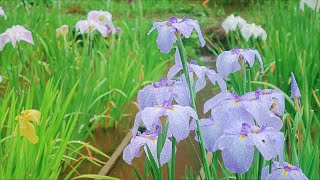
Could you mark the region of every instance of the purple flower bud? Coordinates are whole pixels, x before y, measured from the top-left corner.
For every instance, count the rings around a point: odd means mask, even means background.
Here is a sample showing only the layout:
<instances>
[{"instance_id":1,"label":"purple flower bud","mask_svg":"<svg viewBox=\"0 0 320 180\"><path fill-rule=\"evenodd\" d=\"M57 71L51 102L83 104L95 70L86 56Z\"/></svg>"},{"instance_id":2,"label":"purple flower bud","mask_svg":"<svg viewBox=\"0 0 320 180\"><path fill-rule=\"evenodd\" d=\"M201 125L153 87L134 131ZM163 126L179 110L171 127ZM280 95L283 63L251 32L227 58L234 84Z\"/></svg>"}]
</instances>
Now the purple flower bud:
<instances>
[{"instance_id":1,"label":"purple flower bud","mask_svg":"<svg viewBox=\"0 0 320 180\"><path fill-rule=\"evenodd\" d=\"M301 95L300 90L296 81L294 74L291 72L291 95L290 97L293 101L295 97L296 98L299 100L301 99Z\"/></svg>"}]
</instances>

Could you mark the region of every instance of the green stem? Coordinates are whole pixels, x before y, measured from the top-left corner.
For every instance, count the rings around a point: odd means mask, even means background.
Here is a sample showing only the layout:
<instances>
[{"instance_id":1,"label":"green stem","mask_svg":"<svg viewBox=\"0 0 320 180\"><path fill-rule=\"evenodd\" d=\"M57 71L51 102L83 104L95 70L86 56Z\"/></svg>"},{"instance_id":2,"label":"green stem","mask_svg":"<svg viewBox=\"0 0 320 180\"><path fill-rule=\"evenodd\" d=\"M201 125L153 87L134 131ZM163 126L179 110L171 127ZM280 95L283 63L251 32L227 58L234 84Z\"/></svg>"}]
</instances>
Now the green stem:
<instances>
[{"instance_id":1,"label":"green stem","mask_svg":"<svg viewBox=\"0 0 320 180\"><path fill-rule=\"evenodd\" d=\"M177 151L175 151L176 147L175 149L176 145L176 139L173 135L172 137L172 151L171 166L171 175L170 179L173 180L175 179L175 169L176 165L175 167L176 161L176 156L175 152Z\"/></svg>"},{"instance_id":2,"label":"green stem","mask_svg":"<svg viewBox=\"0 0 320 180\"><path fill-rule=\"evenodd\" d=\"M236 178L237 180L241 180L241 174L236 173Z\"/></svg>"},{"instance_id":3,"label":"green stem","mask_svg":"<svg viewBox=\"0 0 320 180\"><path fill-rule=\"evenodd\" d=\"M269 174L271 174L272 170L272 160L270 160L269 163Z\"/></svg>"},{"instance_id":4,"label":"green stem","mask_svg":"<svg viewBox=\"0 0 320 180\"><path fill-rule=\"evenodd\" d=\"M264 161L263 157L259 152L259 158L258 171L258 175L257 179L261 179L262 168L263 166Z\"/></svg>"},{"instance_id":5,"label":"green stem","mask_svg":"<svg viewBox=\"0 0 320 180\"><path fill-rule=\"evenodd\" d=\"M192 108L196 111L195 93L192 85L190 79L189 73L188 71L186 58L183 44L181 40L180 35L176 35L178 40L177 42L179 53L180 55L183 68L183 69L187 83L189 88L191 100L191 104ZM202 163L207 180L208 179L212 179L211 176L209 169L209 165L206 156L206 151L204 146L204 142L200 127L198 118L197 120L196 118L197 130L198 135L199 139L199 142L202 159Z\"/></svg>"},{"instance_id":6,"label":"green stem","mask_svg":"<svg viewBox=\"0 0 320 180\"><path fill-rule=\"evenodd\" d=\"M242 74L243 78L242 76L243 80L243 91L241 95L243 95L246 91L246 82L247 84L246 80L247 82L246 73L246 68L245 63L243 59L244 58L241 58L242 62L241 63Z\"/></svg>"},{"instance_id":7,"label":"green stem","mask_svg":"<svg viewBox=\"0 0 320 180\"><path fill-rule=\"evenodd\" d=\"M22 56L22 52L21 48L19 44L17 44L18 50L18 55L21 62L21 68L22 82L22 90L24 87L24 66L25 62ZM18 78L18 83L19 81L19 76Z\"/></svg>"}]
</instances>

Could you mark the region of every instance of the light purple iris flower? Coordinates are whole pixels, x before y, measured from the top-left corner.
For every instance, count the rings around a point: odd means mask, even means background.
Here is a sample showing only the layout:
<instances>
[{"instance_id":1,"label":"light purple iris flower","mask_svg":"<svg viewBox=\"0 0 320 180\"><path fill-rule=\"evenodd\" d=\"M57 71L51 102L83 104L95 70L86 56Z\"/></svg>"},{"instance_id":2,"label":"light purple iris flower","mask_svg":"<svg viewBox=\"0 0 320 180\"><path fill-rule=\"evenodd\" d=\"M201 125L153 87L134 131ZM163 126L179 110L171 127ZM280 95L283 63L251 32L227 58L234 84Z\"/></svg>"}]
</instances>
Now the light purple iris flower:
<instances>
[{"instance_id":1,"label":"light purple iris flower","mask_svg":"<svg viewBox=\"0 0 320 180\"><path fill-rule=\"evenodd\" d=\"M2 50L7 43L10 42L12 43L13 47L16 47L16 43L23 40L33 45L34 43L31 32L22 26L18 25L14 25L16 26L12 26L12 28L8 28L4 33L0 34L0 51L2 51Z\"/></svg>"},{"instance_id":2,"label":"light purple iris flower","mask_svg":"<svg viewBox=\"0 0 320 180\"><path fill-rule=\"evenodd\" d=\"M301 97L300 89L299 88L294 75L295 74L291 73L291 95L290 97L293 101L295 97L296 98L300 101Z\"/></svg>"},{"instance_id":3,"label":"light purple iris flower","mask_svg":"<svg viewBox=\"0 0 320 180\"><path fill-rule=\"evenodd\" d=\"M76 30L80 32L81 34L85 34L86 33L90 34L97 30L98 31L100 32L103 37L107 37L108 33L108 28L104 26L93 20L81 20L76 23Z\"/></svg>"},{"instance_id":4,"label":"light purple iris flower","mask_svg":"<svg viewBox=\"0 0 320 180\"><path fill-rule=\"evenodd\" d=\"M116 31L116 28L114 26L112 21L112 17L111 13L110 13L106 11L101 11L93 10L88 13L87 20L91 20L96 22L104 26L107 26L108 28L111 32L113 35Z\"/></svg>"},{"instance_id":5,"label":"light purple iris flower","mask_svg":"<svg viewBox=\"0 0 320 180\"><path fill-rule=\"evenodd\" d=\"M203 89L206 85L206 81L205 77L206 75L214 86L217 82L219 86L222 91L226 91L227 89L225 81L221 78L221 76L214 71L204 66L200 66L194 61L192 61L186 65L189 71L189 75L193 84L194 80L193 82L193 76L192 72L194 72L198 79L195 86L196 88L196 92L198 92ZM172 78L179 72L183 69L181 59L178 48L176 49L175 58L175 65L170 68L167 75L168 79Z\"/></svg>"},{"instance_id":6,"label":"light purple iris flower","mask_svg":"<svg viewBox=\"0 0 320 180\"><path fill-rule=\"evenodd\" d=\"M218 73L224 78L228 77L230 73L233 73L241 69L241 63L249 62L248 63L251 68L254 64L255 59L257 58L259 63L260 63L261 70L263 73L263 63L260 55L258 51L257 50L253 50L249 48L245 49L240 49L236 46L235 48L229 51L224 51L218 56L217 61L217 65L216 63Z\"/></svg>"},{"instance_id":7,"label":"light purple iris flower","mask_svg":"<svg viewBox=\"0 0 320 180\"><path fill-rule=\"evenodd\" d=\"M276 112L280 111L279 107L284 107L284 98L282 94L275 90L263 90L259 89L254 92L250 92L240 97L240 96L235 93L223 92L218 94L214 97L205 102L204 107L204 114L211 110L211 115L217 121L223 122L224 128L228 128L241 125L242 123L246 123L251 124L255 121L260 126L265 126L272 127L276 130L280 130L283 124L280 118L273 113L275 110L273 104L277 103L279 106Z\"/></svg>"},{"instance_id":8,"label":"light purple iris flower","mask_svg":"<svg viewBox=\"0 0 320 180\"><path fill-rule=\"evenodd\" d=\"M276 180L274 179L281 180L309 180L298 166L294 166L285 162L279 162L273 161L272 170L270 174L269 173L269 166L267 166L262 169L261 180Z\"/></svg>"},{"instance_id":9,"label":"light purple iris flower","mask_svg":"<svg viewBox=\"0 0 320 180\"><path fill-rule=\"evenodd\" d=\"M188 85L185 82L176 80L168 80L164 78L161 78L160 81L147 86L138 92L138 102L140 110L142 110L146 107L150 107L156 105L161 104L165 101L171 101L175 100L179 105L186 106L190 105L190 97Z\"/></svg>"},{"instance_id":10,"label":"light purple iris flower","mask_svg":"<svg viewBox=\"0 0 320 180\"><path fill-rule=\"evenodd\" d=\"M223 135L219 138L215 144L215 148L222 150L222 157L225 165L231 172L236 173L245 173L251 167L254 155L254 145L259 150L262 155L266 160L270 160L274 158L278 155L280 159L284 159L283 158L284 136L282 132L276 131L271 127L262 126L260 127L255 126L252 124L242 123L242 127L239 131L239 128L233 128L225 130Z\"/></svg>"},{"instance_id":11,"label":"light purple iris flower","mask_svg":"<svg viewBox=\"0 0 320 180\"><path fill-rule=\"evenodd\" d=\"M154 23L152 28L151 29L148 33L148 35L153 31L156 29L158 30L158 36L156 41L161 52L166 53L170 52L174 43L177 41L176 33L182 34L185 38L189 38L190 37L193 30L194 28L196 31L202 47L206 44L204 39L197 20L188 19L185 17L181 18L183 19L178 19L174 16L172 16L169 21L160 22L156 22Z\"/></svg>"},{"instance_id":12,"label":"light purple iris flower","mask_svg":"<svg viewBox=\"0 0 320 180\"><path fill-rule=\"evenodd\" d=\"M161 124L160 120L160 116L161 117L167 116L168 129L167 136L168 137L174 136L178 142L186 138L189 134L190 133L189 124L190 117L197 119L198 117L195 111L195 110L188 106L174 105L172 105L170 101L165 101L162 105L158 105L154 107L147 107L142 110L143 111L138 112L135 119L134 126L132 131L133 135L136 134L140 123L143 122L147 129L151 129L154 125L159 124Z\"/></svg>"},{"instance_id":13,"label":"light purple iris flower","mask_svg":"<svg viewBox=\"0 0 320 180\"><path fill-rule=\"evenodd\" d=\"M127 145L123 152L123 158L125 162L131 165L134 157L139 157L140 153L140 148L143 146L145 153L149 159L147 147L148 146L155 161L158 163L157 150L157 144L158 136L161 130L159 126L157 126L151 130L148 130L141 134L139 132L138 134L133 136L129 145ZM160 166L161 166L169 161L171 157L172 149L172 145L170 140L166 139L162 150L160 154Z\"/></svg>"}]
</instances>

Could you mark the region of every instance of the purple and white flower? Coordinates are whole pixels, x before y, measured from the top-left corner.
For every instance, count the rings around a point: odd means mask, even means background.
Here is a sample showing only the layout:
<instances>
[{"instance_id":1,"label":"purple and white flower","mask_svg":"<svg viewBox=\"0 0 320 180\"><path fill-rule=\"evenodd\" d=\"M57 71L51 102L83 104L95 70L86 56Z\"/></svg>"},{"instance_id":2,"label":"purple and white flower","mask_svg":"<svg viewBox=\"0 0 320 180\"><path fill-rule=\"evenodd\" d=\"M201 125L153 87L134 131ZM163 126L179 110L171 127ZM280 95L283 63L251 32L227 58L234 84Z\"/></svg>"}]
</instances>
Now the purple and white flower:
<instances>
[{"instance_id":1,"label":"purple and white flower","mask_svg":"<svg viewBox=\"0 0 320 180\"><path fill-rule=\"evenodd\" d=\"M241 27L241 33L244 38L244 39L248 41L251 38L249 37L254 37L256 39L259 37L261 37L263 41L265 41L267 37L267 34L265 30L260 26L258 26L253 23L254 24L245 24L245 25Z\"/></svg>"},{"instance_id":2,"label":"purple and white flower","mask_svg":"<svg viewBox=\"0 0 320 180\"><path fill-rule=\"evenodd\" d=\"M7 17L2 7L0 5L0 16L4 17L4 19L7 19Z\"/></svg>"},{"instance_id":3,"label":"purple and white flower","mask_svg":"<svg viewBox=\"0 0 320 180\"><path fill-rule=\"evenodd\" d=\"M191 61L191 62L187 64L187 66L192 83L192 85L194 81L192 72L194 72L198 79L195 84L196 92L198 92L203 89L206 85L206 81L205 77L206 75L213 85L217 84L215 83L217 82L219 86L222 91L226 91L227 89L225 81L221 78L221 76L214 71L204 66L199 66L195 61ZM176 75L177 73L183 69L181 60L178 48L176 49L175 58L175 65L170 68L167 75L169 80L170 79Z\"/></svg>"},{"instance_id":4,"label":"purple and white flower","mask_svg":"<svg viewBox=\"0 0 320 180\"><path fill-rule=\"evenodd\" d=\"M80 34L90 34L97 30L99 32L100 32L103 37L107 37L108 30L107 27L104 26L93 20L81 20L76 23L76 30L80 32Z\"/></svg>"},{"instance_id":5,"label":"purple and white flower","mask_svg":"<svg viewBox=\"0 0 320 180\"><path fill-rule=\"evenodd\" d=\"M139 157L140 153L140 148L143 146L145 152L148 158L150 159L149 155L148 154L147 146L149 148L154 160L158 163L157 150L157 146L158 136L161 130L159 126L154 126L156 127L151 130L147 130L143 133L141 135L140 131L138 134L134 135L133 136L129 145L127 145L123 152L123 158L125 162L131 165L134 157ZM170 140L166 139L162 150L160 154L160 166L161 166L169 161L171 157L172 149L172 144Z\"/></svg>"},{"instance_id":6,"label":"purple and white flower","mask_svg":"<svg viewBox=\"0 0 320 180\"><path fill-rule=\"evenodd\" d=\"M179 19L174 16L172 16L169 21L157 22L154 23L152 28L151 29L148 33L148 35L153 31L156 29L158 30L158 36L156 41L161 52L166 53L170 52L174 43L177 41L176 33L182 34L185 38L189 38L190 37L193 30L195 29L198 35L199 40L202 47L205 45L205 41L202 34L199 24L197 20L187 19L188 18L184 17L181 19Z\"/></svg>"},{"instance_id":7,"label":"purple and white flower","mask_svg":"<svg viewBox=\"0 0 320 180\"><path fill-rule=\"evenodd\" d=\"M12 28L8 28L4 33L0 34L0 51L2 51L2 50L7 43L10 42L14 46L12 47L16 47L17 42L21 41L25 41L33 45L34 43L31 32L22 26L18 25L14 25L16 26L12 26Z\"/></svg>"},{"instance_id":8,"label":"purple and white flower","mask_svg":"<svg viewBox=\"0 0 320 180\"><path fill-rule=\"evenodd\" d=\"M280 158L283 158L284 136L282 132L275 131L272 127L268 127L264 126L258 127L251 124L246 123L242 123L242 127L239 131L239 128L233 128L225 130L223 135L219 138L215 144L215 148L222 150L222 157L225 165L231 172L236 173L245 173L251 167L254 155L254 145L266 160L270 160L275 158L278 154Z\"/></svg>"},{"instance_id":9,"label":"purple and white flower","mask_svg":"<svg viewBox=\"0 0 320 180\"><path fill-rule=\"evenodd\" d=\"M161 124L160 117L167 117L168 128L167 137L171 137L171 136L175 137L178 142L184 139L188 136L190 132L189 125L190 117L197 119L198 117L194 109L188 106L174 105L171 104L171 101L164 101L163 104L152 107L145 107L142 111L138 112L135 119L134 126L132 131L133 135L137 133L141 120L147 129L152 129L156 125Z\"/></svg>"},{"instance_id":10,"label":"purple and white flower","mask_svg":"<svg viewBox=\"0 0 320 180\"><path fill-rule=\"evenodd\" d=\"M247 62L251 68L254 64L256 58L257 58L259 63L260 63L261 71L263 71L263 64L262 59L258 51L257 50L253 50L249 48L245 49L240 49L236 46L235 48L229 51L224 51L218 56L217 61L217 70L220 75L224 78L228 77L230 73L232 73L236 72L241 69L241 64Z\"/></svg>"},{"instance_id":11,"label":"purple and white flower","mask_svg":"<svg viewBox=\"0 0 320 180\"><path fill-rule=\"evenodd\" d=\"M186 106L190 105L190 97L188 85L185 82L176 80L168 80L164 78L161 78L160 81L147 86L138 92L138 102L140 110L142 110L146 107L151 107L156 105L161 104L165 101L171 101L175 100L179 105Z\"/></svg>"},{"instance_id":12,"label":"purple and white flower","mask_svg":"<svg viewBox=\"0 0 320 180\"><path fill-rule=\"evenodd\" d=\"M91 20L96 22L104 26L107 26L108 28L111 32L113 35L116 31L116 28L114 26L112 21L112 17L111 13L110 13L106 11L101 11L93 10L88 13L87 20Z\"/></svg>"},{"instance_id":13,"label":"purple and white flower","mask_svg":"<svg viewBox=\"0 0 320 180\"><path fill-rule=\"evenodd\" d=\"M234 14L232 14L228 16L222 23L223 24L221 24L226 33L229 33L229 31L235 31L237 28L238 27L240 28L247 24L247 23L244 19L239 16L234 16Z\"/></svg>"},{"instance_id":14,"label":"purple and white flower","mask_svg":"<svg viewBox=\"0 0 320 180\"><path fill-rule=\"evenodd\" d=\"M284 162L279 162L273 161L271 173L269 173L269 166L267 166L262 169L261 180L273 180L277 179L284 180L308 180L308 179L305 175L300 168L301 167L291 165L291 164Z\"/></svg>"}]
</instances>

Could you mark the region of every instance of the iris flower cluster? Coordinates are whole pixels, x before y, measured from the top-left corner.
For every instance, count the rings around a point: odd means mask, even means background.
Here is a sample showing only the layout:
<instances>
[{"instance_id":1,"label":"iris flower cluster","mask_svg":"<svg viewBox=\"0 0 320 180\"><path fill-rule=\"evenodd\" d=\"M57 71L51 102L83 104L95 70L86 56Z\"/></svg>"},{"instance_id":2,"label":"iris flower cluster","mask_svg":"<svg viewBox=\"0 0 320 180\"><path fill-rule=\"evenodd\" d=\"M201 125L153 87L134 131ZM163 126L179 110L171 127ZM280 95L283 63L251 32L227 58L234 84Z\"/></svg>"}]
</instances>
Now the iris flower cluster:
<instances>
[{"instance_id":1,"label":"iris flower cluster","mask_svg":"<svg viewBox=\"0 0 320 180\"><path fill-rule=\"evenodd\" d=\"M80 32L80 34L90 34L94 32L94 31L98 31L103 37L107 37L114 33L122 31L118 28L115 28L112 21L112 14L106 11L101 11L93 10L88 13L87 18L86 20L81 20L76 23L76 30Z\"/></svg>"},{"instance_id":2,"label":"iris flower cluster","mask_svg":"<svg viewBox=\"0 0 320 180\"><path fill-rule=\"evenodd\" d=\"M265 160L273 160L274 164L271 172L263 170L262 179L269 179L280 177L284 179L306 178L299 167L290 165L284 162L284 134L280 131L283 125L281 118L285 111L285 103L284 94L278 89L257 89L241 96L234 92L229 92L224 79L227 79L230 74L246 68L245 63L252 67L257 59L263 72L262 58L257 50L248 49L240 49L236 47L232 50L222 52L217 59L217 72L204 66L200 66L194 61L182 63L180 48L175 49L175 63L169 70L166 78L145 87L138 94L138 102L140 110L136 115L132 134L133 138L123 153L123 158L128 164L132 164L132 159L139 156L140 148L143 146L148 158L147 146L159 167L169 161L172 154L172 137L178 142L188 137L191 130L196 132L196 140L200 139L197 135L201 132L206 150L210 153L221 149L223 161L227 169L234 173L244 173L249 170L253 162L255 148L259 151ZM189 38L194 28L197 33L202 46L205 44L197 21L185 18L179 19L171 17L169 21L155 22L149 33L158 28L157 45L162 52L167 53L172 49L174 44L182 34L184 38ZM191 107L192 101L191 91L200 92L207 84L206 77L213 85L217 84L222 91L204 103L204 114L210 111L210 118L199 119L199 129L196 122L198 118L197 112ZM157 157L157 144L158 137L165 124L168 128L165 142L159 157ZM299 100L301 96L298 86L292 73L292 98ZM146 132L139 132L139 126L146 126ZM178 74L183 68L185 73ZM190 76L190 82L185 78Z\"/></svg>"},{"instance_id":3,"label":"iris flower cluster","mask_svg":"<svg viewBox=\"0 0 320 180\"><path fill-rule=\"evenodd\" d=\"M255 23L249 24L242 18L239 16L234 16L234 14L232 14L226 18L222 23L221 25L227 34L228 33L231 31L236 31L238 27L239 28L242 36L243 36L244 39L248 41L250 38L251 37L255 38L256 39L259 37L261 37L263 41L265 41L267 37L267 33L266 32L260 25L256 25Z\"/></svg>"}]
</instances>

